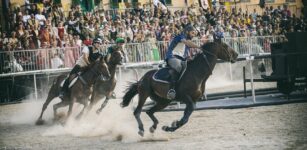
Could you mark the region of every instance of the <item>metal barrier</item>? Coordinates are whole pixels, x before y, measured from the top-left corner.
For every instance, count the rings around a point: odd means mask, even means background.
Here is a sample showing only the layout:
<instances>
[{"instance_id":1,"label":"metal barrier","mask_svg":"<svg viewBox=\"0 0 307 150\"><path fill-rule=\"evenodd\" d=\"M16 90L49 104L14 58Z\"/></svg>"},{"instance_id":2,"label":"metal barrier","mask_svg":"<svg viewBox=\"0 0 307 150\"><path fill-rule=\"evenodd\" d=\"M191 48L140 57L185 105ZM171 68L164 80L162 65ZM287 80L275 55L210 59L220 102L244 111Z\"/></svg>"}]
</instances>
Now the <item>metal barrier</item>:
<instances>
[{"instance_id":1,"label":"metal barrier","mask_svg":"<svg viewBox=\"0 0 307 150\"><path fill-rule=\"evenodd\" d=\"M56 48L42 49L30 50L12 51L8 51L0 52L0 76L6 74L7 76L13 73L22 72L26 73L32 71L39 70L40 72L46 70L64 68L69 68L73 67L76 61L80 56L82 48L76 47L67 47L63 48ZM226 38L222 39L222 41L229 45L243 57L249 55L253 55L270 54L270 44L283 41L286 38L283 36L259 36L255 37L248 37ZM165 59L166 52L169 46L169 41L159 41L155 43L146 42L142 43L129 43L125 45L125 50L127 54L128 60L128 64L130 63L159 62ZM100 51L106 52L109 45L103 45ZM195 43L199 45L201 44L201 40L196 40Z\"/></svg>"},{"instance_id":2,"label":"metal barrier","mask_svg":"<svg viewBox=\"0 0 307 150\"><path fill-rule=\"evenodd\" d=\"M0 61L1 59L0 68L0 74L7 74L19 72L27 72L32 71L52 69L65 68L71 68L79 57L80 53L80 48L78 47L68 47L64 48L52 48L44 49L26 50L12 51L8 51L0 52Z\"/></svg>"},{"instance_id":3,"label":"metal barrier","mask_svg":"<svg viewBox=\"0 0 307 150\"><path fill-rule=\"evenodd\" d=\"M41 96L37 82L37 76L46 75L48 80L50 75L56 75L60 73L69 72L74 62L80 55L80 48L63 48L59 49L46 49L30 50L2 52L0 52L1 60L6 57L11 58L9 59L14 61L8 63L20 63L22 70L15 69L11 66L9 67L11 72L1 72L0 77L4 77L13 78L17 76L22 76L29 75L33 77L33 96L36 100ZM260 57L266 56L270 56L270 49L265 49L267 46L265 40L269 40L272 44L285 38L281 36L276 37L270 36L268 37L259 37L237 38L225 38L224 41L240 53L238 60L241 60L249 62L249 68L251 80L251 88L253 92L253 98L255 102L255 95L253 83L254 79L254 74L253 70L258 66L259 62L265 62L265 66L270 66L270 59L253 60L253 55ZM130 60L124 65L119 67L118 74L119 82L122 78L122 69L131 68L153 67L154 68L163 63L164 57L170 42L165 42L150 43L132 43L126 44L127 55ZM234 79L231 74L235 71L232 70L232 64L229 63L229 70L230 80ZM55 66L52 62L54 58L60 59L63 61L62 65L58 65L62 63L55 63ZM109 45L103 45L102 50L104 53ZM201 41L196 39L195 43L199 45ZM260 47L253 51L252 47ZM70 63L69 62L70 56L72 59ZM5 103L10 102L9 98ZM22 57L29 58L23 60ZM0 68L4 66L2 62ZM237 47L235 47L237 43ZM268 53L261 53L266 52Z\"/></svg>"},{"instance_id":4,"label":"metal barrier","mask_svg":"<svg viewBox=\"0 0 307 150\"><path fill-rule=\"evenodd\" d=\"M246 37L227 38L225 38L221 40L230 46L237 52L241 55L255 55L263 53L269 53L271 52L270 48L270 44L272 43L281 42L285 40L285 36L279 35L281 36L264 36Z\"/></svg>"}]
</instances>

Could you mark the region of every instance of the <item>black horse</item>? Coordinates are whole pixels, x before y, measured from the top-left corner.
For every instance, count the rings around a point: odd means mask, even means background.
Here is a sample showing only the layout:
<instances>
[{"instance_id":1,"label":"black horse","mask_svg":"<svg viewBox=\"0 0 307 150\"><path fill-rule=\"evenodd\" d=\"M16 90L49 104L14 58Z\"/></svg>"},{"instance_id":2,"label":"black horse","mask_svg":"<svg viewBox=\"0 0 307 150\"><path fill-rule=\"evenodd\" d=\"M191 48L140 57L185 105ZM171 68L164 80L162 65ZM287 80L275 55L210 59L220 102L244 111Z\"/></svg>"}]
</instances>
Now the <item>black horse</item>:
<instances>
[{"instance_id":1,"label":"black horse","mask_svg":"<svg viewBox=\"0 0 307 150\"><path fill-rule=\"evenodd\" d=\"M78 116L81 116L88 105L88 98L92 92L92 87L93 85L99 77L108 79L109 77L110 79L110 72L109 72L107 64L105 62L104 57L102 57L94 63L92 67L89 67L85 72L80 75L76 81L72 86L69 91L70 91L70 93L65 95L63 99L58 103L53 105L54 115L54 117L56 117L57 111L58 108L63 107L69 105L68 116L69 117L72 111L74 103L77 102L84 105L84 109L80 112ZM41 113L37 121L36 120L36 125L40 125L44 123L42 116L48 105L54 98L59 96L61 88L61 85L66 77L66 75L60 75L55 79L51 88L49 91L48 96L44 104L43 105Z\"/></svg>"},{"instance_id":2,"label":"black horse","mask_svg":"<svg viewBox=\"0 0 307 150\"><path fill-rule=\"evenodd\" d=\"M94 90L93 91L88 109L88 111L101 99L105 97L105 101L103 102L101 106L101 107L95 112L100 113L103 108L105 107L113 93L114 90L117 82L116 75L116 71L117 65L121 65L123 63L124 53L125 52L118 50L116 50L110 53L110 57L107 58L106 62L108 66L111 76L109 80L103 81L105 80L97 80L97 81L94 86Z\"/></svg>"},{"instance_id":3,"label":"black horse","mask_svg":"<svg viewBox=\"0 0 307 150\"><path fill-rule=\"evenodd\" d=\"M235 62L238 55L234 50L224 43L218 42L211 42L201 46L202 52L197 54L194 59L188 62L187 67L185 72L180 79L176 84L176 89L177 93L175 99L177 101L183 102L186 106L183 117L178 121L174 121L171 126L163 126L162 130L171 132L176 130L182 126L187 123L190 116L194 110L196 101L200 99L204 92L205 88L205 84L208 78L212 73L218 58L227 61ZM158 121L154 114L156 112L166 107L172 100L167 99L167 93L170 88L169 82L161 82L161 80L157 80L156 74L163 71L151 70L146 73L138 82L132 84L127 90L123 98L121 105L124 107L128 106L133 97L137 94L139 94L139 99L138 104L134 112L134 115L137 121L139 128L139 133L142 137L144 134L144 130L142 122L140 118L140 114L143 106L147 98L149 97L157 103L146 112L153 122L153 124L150 129L150 132L154 132L157 127Z\"/></svg>"}]
</instances>

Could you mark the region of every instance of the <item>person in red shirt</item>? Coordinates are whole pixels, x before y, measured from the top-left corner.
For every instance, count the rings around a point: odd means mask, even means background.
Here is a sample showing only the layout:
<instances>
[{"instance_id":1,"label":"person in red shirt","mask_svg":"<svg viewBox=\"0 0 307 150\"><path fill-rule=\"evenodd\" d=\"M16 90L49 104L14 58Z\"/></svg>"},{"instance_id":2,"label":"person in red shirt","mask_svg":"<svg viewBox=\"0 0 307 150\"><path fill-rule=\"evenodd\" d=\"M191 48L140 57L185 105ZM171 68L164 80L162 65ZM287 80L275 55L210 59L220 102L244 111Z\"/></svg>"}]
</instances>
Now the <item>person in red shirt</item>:
<instances>
[{"instance_id":1,"label":"person in red shirt","mask_svg":"<svg viewBox=\"0 0 307 150\"><path fill-rule=\"evenodd\" d=\"M63 24L64 23L60 22L57 28L58 30L58 35L60 40L63 41L64 40L65 28L64 29Z\"/></svg>"},{"instance_id":2,"label":"person in red shirt","mask_svg":"<svg viewBox=\"0 0 307 150\"><path fill-rule=\"evenodd\" d=\"M83 42L84 45L88 46L92 44L92 41L89 36L86 36L86 38Z\"/></svg>"}]
</instances>

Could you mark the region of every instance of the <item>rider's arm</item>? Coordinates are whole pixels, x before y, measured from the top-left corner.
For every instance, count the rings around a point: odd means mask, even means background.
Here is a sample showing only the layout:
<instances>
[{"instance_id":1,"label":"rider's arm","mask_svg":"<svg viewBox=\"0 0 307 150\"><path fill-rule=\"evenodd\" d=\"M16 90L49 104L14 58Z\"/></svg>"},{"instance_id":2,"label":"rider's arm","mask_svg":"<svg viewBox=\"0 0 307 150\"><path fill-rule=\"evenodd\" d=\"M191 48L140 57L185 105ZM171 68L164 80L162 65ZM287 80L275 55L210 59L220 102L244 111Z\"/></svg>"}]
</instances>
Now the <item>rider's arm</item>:
<instances>
[{"instance_id":1,"label":"rider's arm","mask_svg":"<svg viewBox=\"0 0 307 150\"><path fill-rule=\"evenodd\" d=\"M84 61L88 64L90 64L89 59L88 61L89 54L87 53L83 53L83 55L82 56Z\"/></svg>"},{"instance_id":2,"label":"rider's arm","mask_svg":"<svg viewBox=\"0 0 307 150\"><path fill-rule=\"evenodd\" d=\"M89 59L88 61L89 55L89 50L87 46L85 46L82 51L83 55L82 53L82 59L88 64L90 64Z\"/></svg>"},{"instance_id":3,"label":"rider's arm","mask_svg":"<svg viewBox=\"0 0 307 150\"><path fill-rule=\"evenodd\" d=\"M192 42L191 40L182 39L181 42L182 42L190 48L198 48L199 50L200 47Z\"/></svg>"}]
</instances>

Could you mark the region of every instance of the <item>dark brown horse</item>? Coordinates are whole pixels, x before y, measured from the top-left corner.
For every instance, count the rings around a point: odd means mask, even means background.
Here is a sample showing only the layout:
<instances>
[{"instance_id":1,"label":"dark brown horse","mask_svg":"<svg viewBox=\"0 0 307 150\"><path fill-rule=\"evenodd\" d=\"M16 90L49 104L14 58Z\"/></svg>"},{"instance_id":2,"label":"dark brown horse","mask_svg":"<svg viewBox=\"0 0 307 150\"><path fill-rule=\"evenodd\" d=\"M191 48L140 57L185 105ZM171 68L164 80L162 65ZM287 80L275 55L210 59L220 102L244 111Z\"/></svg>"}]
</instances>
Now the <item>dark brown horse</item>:
<instances>
[{"instance_id":1,"label":"dark brown horse","mask_svg":"<svg viewBox=\"0 0 307 150\"><path fill-rule=\"evenodd\" d=\"M176 96L175 100L182 102L187 105L186 106L183 117L178 121L174 121L171 126L162 126L162 130L171 132L176 130L188 122L188 120L194 109L196 101L200 99L204 92L205 88L205 84L209 76L211 75L217 61L217 59L221 59L227 61L235 62L238 55L235 51L224 43L216 42L211 42L206 44L201 47L202 52L196 55L193 60L189 61L185 72L180 79L176 84ZM144 130L140 115L143 106L147 98L149 97L156 102L154 106L147 111L146 112L153 122L153 124L150 129L150 132L154 132L157 127L158 123L157 119L154 115L154 113L165 108L172 100L167 99L167 93L170 87L169 83L160 81L153 78L158 70L151 70L146 73L138 82L132 84L127 90L123 98L121 105L124 107L128 106L133 97L137 94L139 94L138 104L134 112L134 115L137 121L139 129L139 134L143 137Z\"/></svg>"},{"instance_id":2,"label":"dark brown horse","mask_svg":"<svg viewBox=\"0 0 307 150\"><path fill-rule=\"evenodd\" d=\"M81 116L85 109L88 105L88 99L90 95L92 92L92 87L98 78L110 78L110 73L104 59L104 57L102 57L94 63L93 66L86 70L80 75L76 81L72 86L69 91L70 92L69 94L65 94L64 98L58 103L53 105L54 115L54 117L56 117L57 111L58 108L63 107L69 105L68 116L68 118L71 114L73 107L74 103L77 102L84 105L84 109L80 112L78 116ZM66 77L66 75L60 75L55 79L51 88L49 91L48 96L44 104L43 105L41 113L37 121L36 122L37 125L40 125L44 123L43 119L42 118L44 112L48 105L54 98L59 96L61 88L61 85L63 81Z\"/></svg>"},{"instance_id":3,"label":"dark brown horse","mask_svg":"<svg viewBox=\"0 0 307 150\"><path fill-rule=\"evenodd\" d=\"M123 62L123 60L124 56L122 51L116 50L118 51L115 51L111 52L110 57L106 60L111 76L110 80L105 80L107 81L101 80L97 80L97 81L94 86L94 90L93 91L88 109L89 110L101 99L105 97L105 101L103 102L101 106L101 107L95 112L100 113L103 108L105 107L113 92L115 88L117 82L116 75L116 71L117 65L121 65Z\"/></svg>"}]
</instances>

